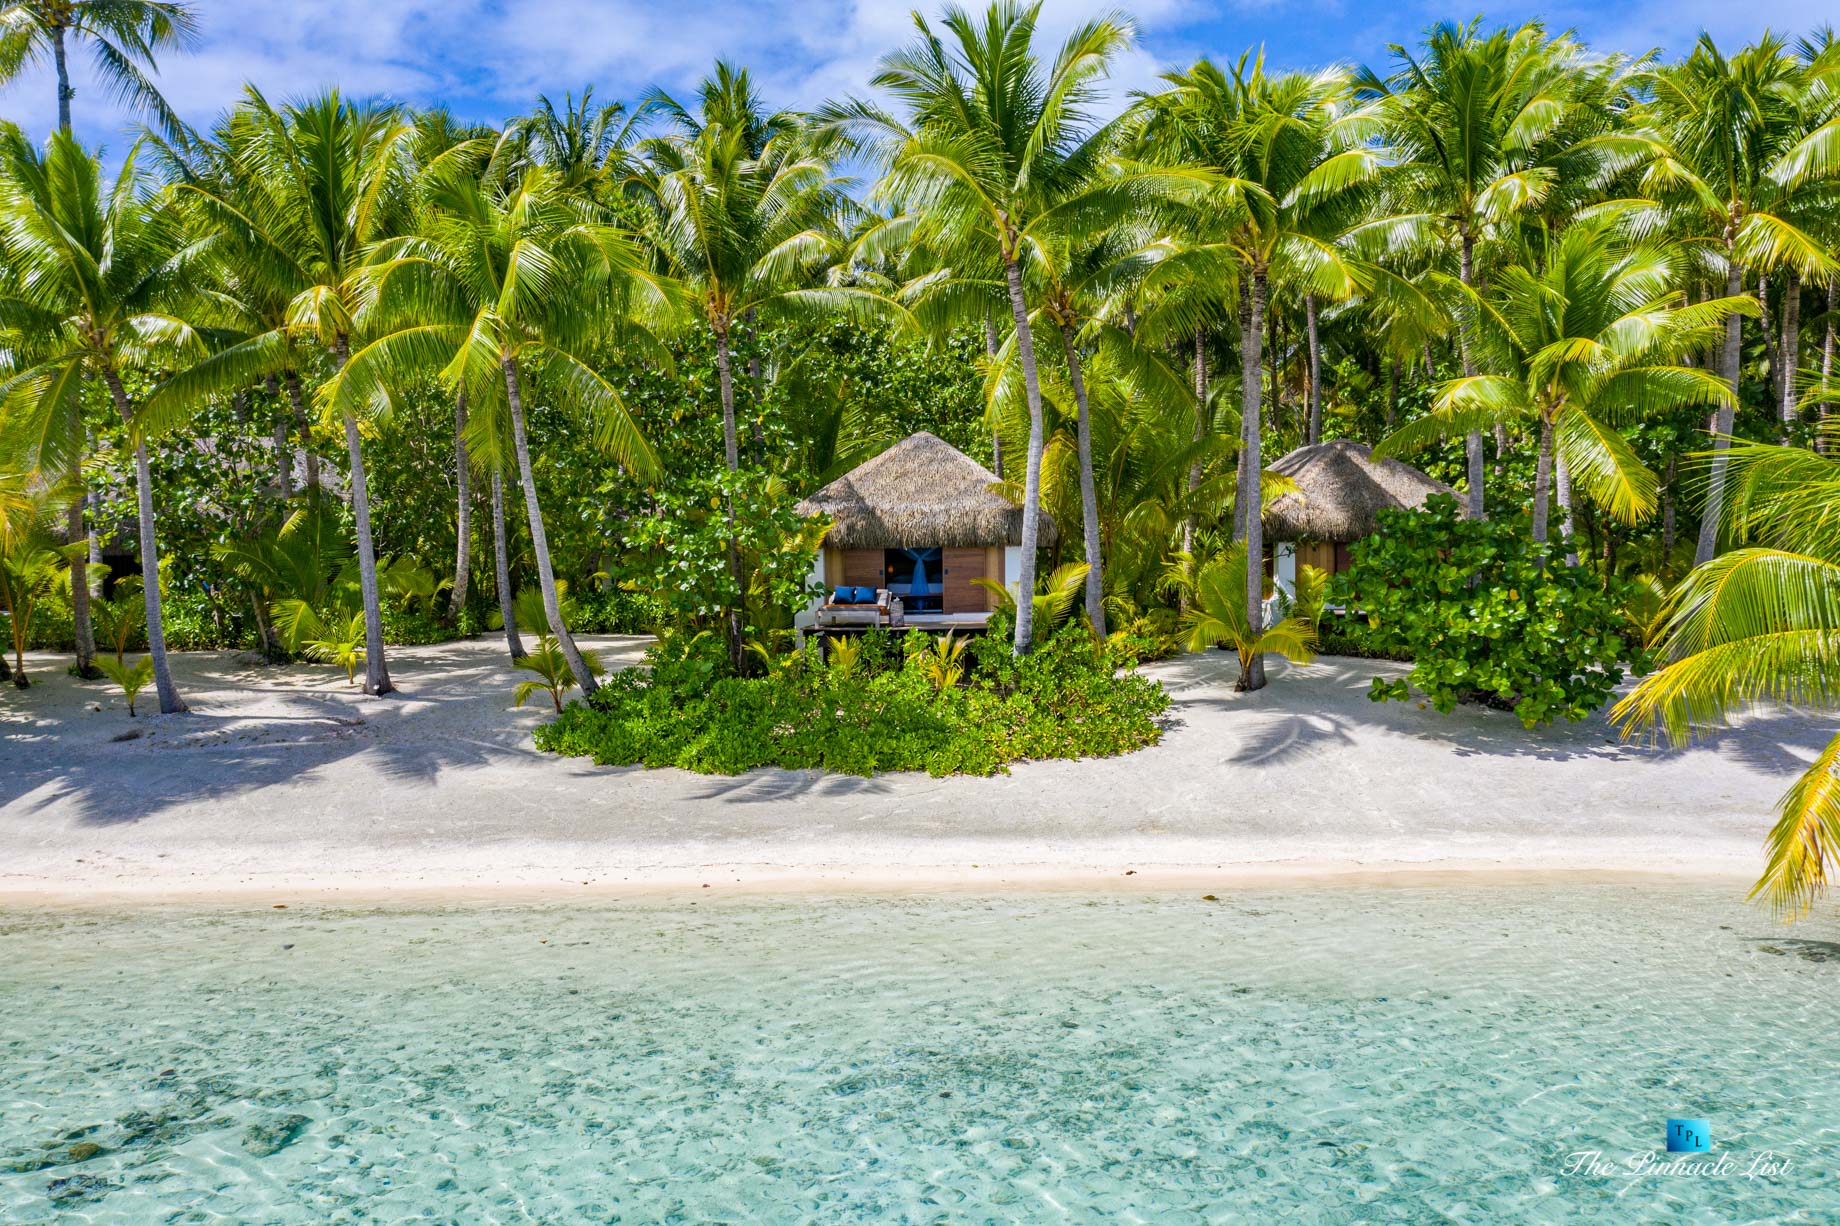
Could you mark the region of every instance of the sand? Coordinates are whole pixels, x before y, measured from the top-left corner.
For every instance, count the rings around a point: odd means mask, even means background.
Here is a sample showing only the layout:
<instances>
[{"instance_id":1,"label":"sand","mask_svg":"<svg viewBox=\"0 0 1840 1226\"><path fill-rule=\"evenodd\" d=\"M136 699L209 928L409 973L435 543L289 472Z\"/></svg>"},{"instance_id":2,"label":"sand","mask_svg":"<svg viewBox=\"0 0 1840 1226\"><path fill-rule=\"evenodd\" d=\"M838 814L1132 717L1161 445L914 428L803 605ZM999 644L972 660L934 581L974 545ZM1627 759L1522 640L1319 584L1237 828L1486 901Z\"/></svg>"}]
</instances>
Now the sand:
<instances>
[{"instance_id":1,"label":"sand","mask_svg":"<svg viewBox=\"0 0 1840 1226\"><path fill-rule=\"evenodd\" d=\"M1507 713L1373 703L1365 696L1372 676L1399 674L1396 665L1328 657L1305 669L1275 664L1268 690L1235 695L1233 658L1209 652L1147 667L1175 696L1170 728L1159 746L1117 759L1022 764L1000 778L855 777L769 770L732 778L594 765L535 752L530 733L549 707L511 708L514 675L497 640L392 650L397 696L368 700L323 666L264 667L230 653L180 653L173 665L191 714L130 718L112 684L75 682L56 656L28 658L38 685L0 693L0 900L85 901L148 897L463 896L652 889L826 889L1198 884L1220 880L1447 872L1755 875L1774 803L1832 732L1819 718L1790 713L1760 717L1683 750L1625 744L1602 718L1528 733ZM647 639L592 639L613 664L637 661Z\"/></svg>"}]
</instances>

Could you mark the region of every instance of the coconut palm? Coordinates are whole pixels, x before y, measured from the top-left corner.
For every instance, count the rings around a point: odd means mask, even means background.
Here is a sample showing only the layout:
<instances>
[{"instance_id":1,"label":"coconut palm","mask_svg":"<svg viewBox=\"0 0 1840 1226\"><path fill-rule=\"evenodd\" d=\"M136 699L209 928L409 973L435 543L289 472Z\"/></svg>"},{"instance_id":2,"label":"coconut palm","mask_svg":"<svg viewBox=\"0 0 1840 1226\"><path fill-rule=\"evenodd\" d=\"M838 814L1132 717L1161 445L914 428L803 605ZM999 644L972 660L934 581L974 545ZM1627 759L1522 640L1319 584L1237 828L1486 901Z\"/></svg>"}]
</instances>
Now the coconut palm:
<instances>
[{"instance_id":1,"label":"coconut palm","mask_svg":"<svg viewBox=\"0 0 1840 1226\"><path fill-rule=\"evenodd\" d=\"M643 233L670 273L685 285L692 303L691 312L707 327L715 345L726 465L731 475L740 469L733 354L737 333L775 319L812 320L840 312L866 317L883 313L893 305L881 295L863 287L825 284L825 274L846 250L840 226L854 210L828 160L825 139L783 117L761 117L745 78L718 64L718 77L703 86L704 110L700 118L676 107L689 134L643 142L647 170L634 185L643 210ZM743 606L746 580L735 538L732 492L727 504L732 595L726 623L731 666L740 669L744 647Z\"/></svg>"},{"instance_id":2,"label":"coconut palm","mask_svg":"<svg viewBox=\"0 0 1840 1226\"><path fill-rule=\"evenodd\" d=\"M1372 225L1395 242L1407 233L1457 246L1459 280L1466 289L1477 285L1477 246L1491 233L1534 211L1566 178L1593 179L1594 163L1577 149L1579 133L1573 125L1579 109L1592 105L1607 108L1609 91L1588 88L1625 71L1621 60L1593 61L1570 36L1550 37L1538 22L1484 33L1479 20L1462 26L1446 22L1432 28L1418 52L1397 44L1390 46L1394 67L1386 74L1364 67L1355 78L1356 89L1379 105L1389 148L1399 164L1390 177L1392 208ZM1482 433L1466 434L1469 516L1480 519L1486 514ZM1459 343L1466 377L1475 373L1472 349L1474 319L1460 320Z\"/></svg>"},{"instance_id":3,"label":"coconut palm","mask_svg":"<svg viewBox=\"0 0 1840 1226\"><path fill-rule=\"evenodd\" d=\"M565 192L604 202L621 186L624 179L636 170L631 154L638 126L646 116L645 106L630 112L621 102L593 105L593 87L585 87L578 101L573 93L566 94L560 107L547 95L539 95L535 111L510 125L515 139L527 150L526 157L554 172Z\"/></svg>"},{"instance_id":4,"label":"coconut palm","mask_svg":"<svg viewBox=\"0 0 1840 1226\"><path fill-rule=\"evenodd\" d=\"M1186 645L1191 652L1214 646L1233 647L1241 663L1241 677L1235 688L1245 690L1253 659L1274 652L1298 664L1308 663L1314 658L1315 630L1309 621L1301 617L1289 617L1265 628L1248 618L1240 590L1247 563L1244 544L1239 544L1200 567L1182 622L1188 634Z\"/></svg>"},{"instance_id":5,"label":"coconut palm","mask_svg":"<svg viewBox=\"0 0 1840 1226\"><path fill-rule=\"evenodd\" d=\"M406 189L409 150L416 130L395 107L349 103L334 90L302 103L276 108L251 86L231 120L234 193L210 182L180 183L178 191L251 266L248 277L268 300L286 300L284 320L233 344L173 378L155 394L161 414L245 388L268 375L298 371L295 354L308 342L317 343L340 368L349 358L360 311L361 273L379 241L407 231L411 220ZM382 696L394 690L386 665L368 489L359 416L370 405L346 396L331 410L344 428L366 627L364 694Z\"/></svg>"},{"instance_id":6,"label":"coconut palm","mask_svg":"<svg viewBox=\"0 0 1840 1226\"><path fill-rule=\"evenodd\" d=\"M1704 249L1707 259L1724 275L1726 297L1743 294L1749 269L1784 269L1805 277L1832 277L1840 268L1810 229L1808 184L1836 170L1835 125L1808 134L1803 95L1809 80L1807 70L1773 34L1729 57L1704 33L1686 60L1652 74L1653 96L1643 114L1653 128L1604 139L1605 146L1645 156L1642 189L1667 208L1673 221ZM1742 357L1739 317L1727 318L1718 367L1733 392L1713 416L1714 451L1695 558L1703 564L1716 552L1726 481L1724 449L1732 432Z\"/></svg>"},{"instance_id":7,"label":"coconut palm","mask_svg":"<svg viewBox=\"0 0 1840 1226\"><path fill-rule=\"evenodd\" d=\"M1729 317L1757 310L1750 298L1718 299L1687 307L1676 287L1676 260L1659 246L1620 244L1610 221L1574 224L1547 252L1543 269L1515 265L1498 271L1487 295L1470 305L1472 361L1485 371L1445 383L1430 413L1394 431L1374 454L1395 454L1505 422L1529 423L1537 429L1539 444L1532 509L1532 539L1546 541L1555 461L1607 512L1626 523L1653 513L1658 481L1616 429L1640 417L1698 404L1724 404L1732 392L1715 374L1679 363ZM1569 491L1561 487L1560 510L1568 534L1571 511Z\"/></svg>"},{"instance_id":8,"label":"coconut palm","mask_svg":"<svg viewBox=\"0 0 1840 1226\"><path fill-rule=\"evenodd\" d=\"M641 477L657 473L657 459L614 388L586 357L586 348L623 320L663 321L675 310L674 287L645 270L629 239L569 192L559 174L536 166L496 184L457 156L440 161L423 177L428 206L423 235L387 242L364 275L377 337L358 351L331 385L330 403L347 413L421 371L438 368L444 383L465 395L482 432L490 431L499 405L506 413L548 628L585 694L598 684L564 621L536 486L524 405L527 384L541 386L594 421L598 445ZM628 329L627 339L644 340L642 330Z\"/></svg>"},{"instance_id":9,"label":"coconut palm","mask_svg":"<svg viewBox=\"0 0 1840 1226\"><path fill-rule=\"evenodd\" d=\"M1720 454L1727 464L1726 536L1743 545L1695 568L1671 596L1658 645L1665 664L1614 708L1611 716L1631 734L1652 731L1681 742L1745 709L1770 702L1840 707L1840 543L1835 510L1840 507L1840 459L1798 447L1734 441ZM1766 869L1752 892L1789 918L1803 913L1828 890L1840 837L1840 737L1833 739L1779 802L1780 818L1766 839ZM1829 447L1840 442L1840 429L1830 422L1822 430Z\"/></svg>"},{"instance_id":10,"label":"coconut palm","mask_svg":"<svg viewBox=\"0 0 1840 1226\"><path fill-rule=\"evenodd\" d=\"M35 613L68 579L70 558L81 554L87 543L81 540L67 544L59 543L50 526L57 503L69 497L67 492L62 495L42 493L33 496L27 512L13 516L10 527L0 545L0 610L7 615L11 649L14 653L13 684L22 690L30 685L24 661Z\"/></svg>"},{"instance_id":11,"label":"coconut palm","mask_svg":"<svg viewBox=\"0 0 1840 1226\"><path fill-rule=\"evenodd\" d=\"M184 126L141 69L157 69L157 53L187 47L194 41L198 25L190 4L169 0L17 0L0 8L0 86L49 57L56 73L59 130L70 132L72 89L67 65L70 43L87 43L92 51L97 76L118 99L153 116L169 132Z\"/></svg>"},{"instance_id":12,"label":"coconut palm","mask_svg":"<svg viewBox=\"0 0 1840 1226\"><path fill-rule=\"evenodd\" d=\"M938 30L916 12L916 40L882 59L870 84L893 95L907 113L903 120L869 103L852 103L830 111L887 168L876 194L911 219L915 241L938 253L946 265L981 270L995 257L1003 273L1026 394L1030 423L1023 490L1020 590L1034 590L1045 422L1024 277L1040 236L1050 227L1065 238L1099 234L1138 205L1133 185L1107 182L1100 173L1115 143L1115 131L1092 118L1099 84L1136 33L1129 20L1118 14L1080 24L1045 64L1035 44L1040 5L998 0L979 19L956 5L945 10ZM1018 609L1014 643L1017 654L1029 650L1035 630L1030 602Z\"/></svg>"},{"instance_id":13,"label":"coconut palm","mask_svg":"<svg viewBox=\"0 0 1840 1226\"><path fill-rule=\"evenodd\" d=\"M1296 293L1343 299L1360 289L1359 268L1352 254L1324 236L1324 214L1337 198L1370 182L1381 165L1370 141L1372 116L1347 106L1347 80L1340 72L1267 74L1262 61L1246 55L1229 71L1203 59L1187 71L1165 75L1170 89L1146 99L1145 143L1162 157L1196 162L1219 176L1217 211L1226 218L1220 243L1239 267L1242 384L1239 531L1247 546L1244 585L1251 639L1257 641L1263 602L1263 542L1255 492L1261 467L1266 312L1275 282ZM1251 654L1240 686L1254 690L1263 685L1262 653Z\"/></svg>"},{"instance_id":14,"label":"coconut palm","mask_svg":"<svg viewBox=\"0 0 1840 1226\"><path fill-rule=\"evenodd\" d=\"M0 383L11 439L31 439L38 465L47 472L66 472L81 435L58 424L81 420L75 404L86 376L102 381L135 449L138 522L147 636L162 713L185 710L167 666L161 607L155 510L148 444L158 425L129 394L123 375L144 377L157 367L191 362L204 351L194 328L173 311L184 291L183 262L177 259L183 237L177 212L166 200L148 199L131 150L113 184L104 184L99 163L68 134L56 132L42 156L14 126L0 127L0 246L17 275L0 302L0 318L31 341L26 362Z\"/></svg>"}]
</instances>

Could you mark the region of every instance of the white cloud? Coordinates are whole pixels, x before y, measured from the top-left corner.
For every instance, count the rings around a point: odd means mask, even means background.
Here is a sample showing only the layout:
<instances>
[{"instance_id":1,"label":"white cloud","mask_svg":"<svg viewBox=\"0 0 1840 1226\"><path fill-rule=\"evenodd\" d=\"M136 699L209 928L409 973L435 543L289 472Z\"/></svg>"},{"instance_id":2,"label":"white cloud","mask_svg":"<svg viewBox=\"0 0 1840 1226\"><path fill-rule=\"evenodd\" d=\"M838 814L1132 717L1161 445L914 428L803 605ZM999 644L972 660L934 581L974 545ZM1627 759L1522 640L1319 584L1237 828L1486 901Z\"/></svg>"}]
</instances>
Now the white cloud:
<instances>
[{"instance_id":1,"label":"white cloud","mask_svg":"<svg viewBox=\"0 0 1840 1226\"><path fill-rule=\"evenodd\" d=\"M205 34L195 53L167 56L157 81L183 116L204 125L234 101L247 79L275 98L299 97L336 83L353 95L386 95L417 104L444 102L469 119L500 120L527 107L539 91L557 94L593 83L600 97L631 99L652 83L678 91L695 82L721 56L748 65L774 105L810 106L837 94L863 91L878 57L913 35L908 0L194 0ZM1110 90L1114 99L1155 84L1158 72L1206 53L1223 60L1263 43L1274 63L1297 68L1339 59L1378 62L1388 41L1410 42L1448 7L1430 0L1380 6L1335 0L1137 0L1124 5L1140 22L1141 44L1120 59ZM1544 11L1555 26L1574 25L1601 47L1684 49L1703 25L1734 46L1768 26L1797 35L1831 14L1818 0L1684 0L1627 4L1608 10L1576 0L1528 4L1511 2L1489 8L1490 21L1520 20ZM84 138L119 146L132 121L92 79L87 55L73 60L77 118ZM40 68L0 93L0 111L34 131L49 130L56 108L48 70ZM1046 0L1042 40L1052 47L1078 22L1117 7L1108 0Z\"/></svg>"}]
</instances>

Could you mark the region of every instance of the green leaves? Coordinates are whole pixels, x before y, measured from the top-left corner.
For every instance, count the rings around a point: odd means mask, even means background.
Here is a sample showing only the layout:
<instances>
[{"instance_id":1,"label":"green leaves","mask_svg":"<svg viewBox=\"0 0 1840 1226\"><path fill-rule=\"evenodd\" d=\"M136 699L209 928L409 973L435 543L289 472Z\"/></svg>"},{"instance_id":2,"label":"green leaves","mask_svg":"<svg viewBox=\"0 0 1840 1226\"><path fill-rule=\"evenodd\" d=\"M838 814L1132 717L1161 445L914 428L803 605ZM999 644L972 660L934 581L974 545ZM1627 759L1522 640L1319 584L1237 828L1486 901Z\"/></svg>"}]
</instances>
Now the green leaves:
<instances>
[{"instance_id":1,"label":"green leaves","mask_svg":"<svg viewBox=\"0 0 1840 1226\"><path fill-rule=\"evenodd\" d=\"M722 676L721 645L712 635L666 641L650 655L647 668L625 670L612 677L587 703L573 703L535 733L538 748L614 764L670 766L712 774L734 774L764 766L870 775L893 770L925 770L935 775L1003 773L1012 760L1111 756L1155 743L1168 698L1157 684L1123 668L1128 658L1074 626L1048 639L1022 660L1012 659L1003 635L934 640L901 661L881 634L832 646L828 665L806 655L757 679Z\"/></svg>"},{"instance_id":2,"label":"green leaves","mask_svg":"<svg viewBox=\"0 0 1840 1226\"><path fill-rule=\"evenodd\" d=\"M1367 654L1405 657L1415 662L1405 681L1376 680L1370 695L1377 701L1406 699L1408 681L1440 711L1449 712L1460 702L1479 702L1512 710L1527 728L1559 719L1582 720L1609 700L1628 669L1645 663L1638 647L1626 641L1619 583L1605 590L1597 576L1563 563L1564 544L1533 544L1519 523L1462 519L1454 499L1439 495L1421 511L1384 511L1381 532L1355 545L1353 567L1335 579L1331 600L1357 609L1349 624L1356 644Z\"/></svg>"},{"instance_id":3,"label":"green leaves","mask_svg":"<svg viewBox=\"0 0 1840 1226\"><path fill-rule=\"evenodd\" d=\"M111 655L100 655L95 662L97 667L122 689L132 719L136 714L135 705L138 694L153 680L154 670L151 656L143 656L131 666Z\"/></svg>"}]
</instances>

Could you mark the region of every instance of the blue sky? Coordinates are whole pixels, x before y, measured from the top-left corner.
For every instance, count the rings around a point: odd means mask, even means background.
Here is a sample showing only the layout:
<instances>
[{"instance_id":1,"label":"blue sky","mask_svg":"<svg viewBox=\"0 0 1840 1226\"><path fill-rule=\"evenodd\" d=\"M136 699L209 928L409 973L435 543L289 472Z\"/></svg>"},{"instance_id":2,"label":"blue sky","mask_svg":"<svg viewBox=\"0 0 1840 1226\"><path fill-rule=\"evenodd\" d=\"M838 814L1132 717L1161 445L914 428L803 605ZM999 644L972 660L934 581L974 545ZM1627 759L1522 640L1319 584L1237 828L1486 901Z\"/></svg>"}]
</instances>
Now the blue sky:
<instances>
[{"instance_id":1,"label":"blue sky","mask_svg":"<svg viewBox=\"0 0 1840 1226\"><path fill-rule=\"evenodd\" d=\"M278 100L337 83L349 93L387 96L415 104L443 102L468 119L495 121L524 110L539 91L556 95L592 82L600 99L632 98L652 83L678 90L699 78L719 55L750 65L774 104L802 106L862 88L878 55L908 36L910 3L864 0L195 0L204 30L196 53L167 58L157 80L184 117L205 124L234 100L247 79ZM1159 71L1206 54L1222 60L1264 43L1270 60L1284 67L1384 61L1389 42L1411 42L1434 20L1472 17L1478 10L1412 0L1367 4L1333 0L1143 0L1125 6L1140 22L1141 44L1118 68L1117 93L1150 85ZM1555 28L1574 27L1599 49L1682 51L1704 29L1733 47L1771 28L1797 37L1835 11L1821 0L1685 0L1596 4L1567 0L1561 4L1501 4L1482 11L1491 24L1541 17ZM79 56L75 70L77 121L84 139L123 149L133 120L90 83L86 60ZM49 131L54 115L53 87L41 71L0 92L0 113L34 131ZM1047 0L1043 20L1053 35L1112 5L1097 0Z\"/></svg>"}]
</instances>

